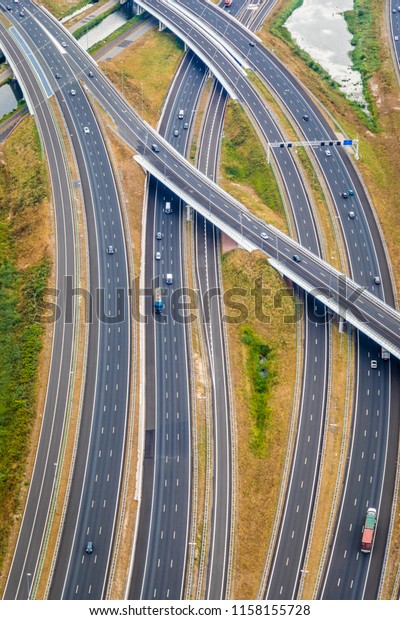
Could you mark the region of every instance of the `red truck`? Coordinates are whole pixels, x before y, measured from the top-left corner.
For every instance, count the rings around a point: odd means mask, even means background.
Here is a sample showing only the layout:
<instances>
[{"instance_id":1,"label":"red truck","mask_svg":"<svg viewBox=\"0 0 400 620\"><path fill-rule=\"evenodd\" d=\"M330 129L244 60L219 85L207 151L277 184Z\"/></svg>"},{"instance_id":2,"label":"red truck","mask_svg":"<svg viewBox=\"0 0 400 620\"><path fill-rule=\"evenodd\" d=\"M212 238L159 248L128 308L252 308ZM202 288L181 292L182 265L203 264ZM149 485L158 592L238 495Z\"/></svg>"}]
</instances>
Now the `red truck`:
<instances>
[{"instance_id":1,"label":"red truck","mask_svg":"<svg viewBox=\"0 0 400 620\"><path fill-rule=\"evenodd\" d=\"M375 532L377 516L377 512L375 508L368 508L363 529L361 545L361 551L364 553L370 553L371 551Z\"/></svg>"},{"instance_id":2,"label":"red truck","mask_svg":"<svg viewBox=\"0 0 400 620\"><path fill-rule=\"evenodd\" d=\"M225 0L225 7L227 7L231 6L232 2L232 0Z\"/></svg>"}]
</instances>

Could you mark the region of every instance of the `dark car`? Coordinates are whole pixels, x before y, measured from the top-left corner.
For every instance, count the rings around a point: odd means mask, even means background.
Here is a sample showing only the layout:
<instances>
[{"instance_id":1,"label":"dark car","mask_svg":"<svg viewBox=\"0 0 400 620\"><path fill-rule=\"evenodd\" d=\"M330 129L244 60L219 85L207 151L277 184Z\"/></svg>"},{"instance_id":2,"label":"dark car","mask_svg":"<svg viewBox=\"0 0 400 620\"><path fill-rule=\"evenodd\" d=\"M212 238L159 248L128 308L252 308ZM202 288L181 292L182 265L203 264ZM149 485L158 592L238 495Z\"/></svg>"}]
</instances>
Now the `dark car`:
<instances>
[{"instance_id":1,"label":"dark car","mask_svg":"<svg viewBox=\"0 0 400 620\"><path fill-rule=\"evenodd\" d=\"M293 255L293 260L298 263L301 262L301 257L298 255Z\"/></svg>"},{"instance_id":2,"label":"dark car","mask_svg":"<svg viewBox=\"0 0 400 620\"><path fill-rule=\"evenodd\" d=\"M309 121L309 115L305 114L304 114L302 118L303 118L304 121Z\"/></svg>"},{"instance_id":3,"label":"dark car","mask_svg":"<svg viewBox=\"0 0 400 620\"><path fill-rule=\"evenodd\" d=\"M88 76L92 78L94 77L94 75L93 71L90 70L88 73Z\"/></svg>"},{"instance_id":4,"label":"dark car","mask_svg":"<svg viewBox=\"0 0 400 620\"><path fill-rule=\"evenodd\" d=\"M154 152L159 152L159 146L158 148L157 144L152 144L152 146L151 147Z\"/></svg>"},{"instance_id":5,"label":"dark car","mask_svg":"<svg viewBox=\"0 0 400 620\"><path fill-rule=\"evenodd\" d=\"M349 195L347 192L342 192L341 196L342 196L343 199L347 199Z\"/></svg>"},{"instance_id":6,"label":"dark car","mask_svg":"<svg viewBox=\"0 0 400 620\"><path fill-rule=\"evenodd\" d=\"M61 77L62 76L58 73L56 73L55 76L56 79L60 79Z\"/></svg>"}]
</instances>

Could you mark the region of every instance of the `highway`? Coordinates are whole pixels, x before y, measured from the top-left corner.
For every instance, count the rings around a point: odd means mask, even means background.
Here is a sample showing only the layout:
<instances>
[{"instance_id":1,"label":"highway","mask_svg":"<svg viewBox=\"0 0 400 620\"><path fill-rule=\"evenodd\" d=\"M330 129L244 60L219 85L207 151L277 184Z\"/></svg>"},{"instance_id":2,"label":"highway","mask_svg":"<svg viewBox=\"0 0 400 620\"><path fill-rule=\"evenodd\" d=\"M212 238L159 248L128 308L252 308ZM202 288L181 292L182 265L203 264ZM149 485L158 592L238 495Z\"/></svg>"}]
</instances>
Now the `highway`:
<instances>
[{"instance_id":1,"label":"highway","mask_svg":"<svg viewBox=\"0 0 400 620\"><path fill-rule=\"evenodd\" d=\"M339 153L334 150L319 149L319 159L325 178L330 186L333 199L335 203L342 202L342 208L338 210L344 234L347 235L347 247L350 257L356 253L358 262L352 260L352 265L358 266L352 270L357 280L368 286L373 290L377 288L372 280L378 276L382 282L382 271L383 273L383 280L390 292L390 279L385 257L376 223L371 210L369 210L369 219L365 217L362 208L358 209L356 218L360 220L359 225L352 226L351 218L348 214L350 209L360 207L362 203L354 203L346 209L344 200L339 201L338 196L349 188L356 187L356 197L364 193L358 178L351 178L352 169L348 161L343 164ZM301 108L302 103L297 89L293 89L293 85L286 75L283 76L283 84L279 83L282 77L282 71L275 71L275 80L274 89L285 93L285 101L289 101L295 109L293 116L301 123L307 127L313 139L327 139L329 128L322 127L323 134L318 137L318 117L309 106ZM248 33L240 33L235 37L235 28L229 29L226 22L225 14L208 5L203 9L202 3L196 3L197 19L201 11L203 15L207 11L212 13L212 19L208 19L208 26L215 28L227 38L231 47L234 40L241 49L242 56L247 61L251 60L257 68L256 58L260 47L256 44L255 53L249 54L249 44ZM388 373L380 380L375 377L374 384L381 393L388 385ZM173 18L174 24L178 22L182 27L182 20L175 14ZM360 253L359 248L363 248L364 260L360 261ZM375 251L377 245L380 257L379 265ZM386 443L387 435L381 433L382 441ZM300 115L309 112L307 121ZM291 86L294 91L291 98L290 88L284 88ZM372 229L372 234L363 234L370 229ZM189 36L193 36L189 25ZM329 158L334 156L334 164ZM197 46L200 40L195 37ZM372 354L376 356L377 352L375 350ZM273 82L269 75L269 82ZM206 47L203 43L203 52ZM160 5L156 4L159 11ZM217 70L221 70L220 64ZM350 225L346 225L346 219ZM375 292L379 294L379 288ZM378 486L383 483L377 482ZM169 4L167 14L170 9ZM363 403L365 407L365 397ZM370 350L366 353L371 354Z\"/></svg>"},{"instance_id":2,"label":"highway","mask_svg":"<svg viewBox=\"0 0 400 620\"><path fill-rule=\"evenodd\" d=\"M80 432L73 476L63 530L49 594L49 598L102 598L106 588L122 471L130 379L130 318L129 281L124 232L119 206L119 199L107 153L99 128L83 91L70 69L67 49L46 33L41 20L36 18L37 8L29 3L23 2L25 16L17 22L31 40L36 59L42 58L42 68L55 88L73 143L81 179L85 203L89 253L90 283L90 298L89 333L85 390L82 408ZM93 553L89 555L84 552L88 541L93 542ZM114 253L106 253L111 245Z\"/></svg>"},{"instance_id":3,"label":"highway","mask_svg":"<svg viewBox=\"0 0 400 620\"><path fill-rule=\"evenodd\" d=\"M220 279L219 263L220 259L220 234L217 228L196 212L194 216L195 265L197 282L201 307L201 317L208 356L212 399L212 434L213 438L212 453L212 509L208 534L209 545L205 591L200 574L197 593L204 592L204 598L211 600L224 600L230 590L232 575L232 542L231 531L234 524L234 518L232 502L234 498L233 493L232 433L231 428L233 412L231 407L229 388L229 362L223 322L223 312L221 305L222 283ZM197 167L209 178L216 179L218 167L219 148L222 135L226 103L226 92L216 81L204 115L198 151Z\"/></svg>"},{"instance_id":4,"label":"highway","mask_svg":"<svg viewBox=\"0 0 400 620\"><path fill-rule=\"evenodd\" d=\"M136 550L128 597L132 599L151 599L162 600L183 598L189 537L191 501L191 404L189 347L186 320L179 314L180 296L186 284L184 252L185 244L186 210L180 202L165 186L150 177L147 203L145 265L145 288L150 291L158 285L163 289L164 310L160 316L152 311L152 296L147 301L146 314L150 319L146 326L146 404L145 457L142 486L143 490ZM169 93L160 122L160 132L184 154L189 147L190 129L184 130L182 125L193 120L199 91L205 76L205 67L191 53L184 57ZM169 285L165 282L167 273L173 274L173 283ZM179 109L185 108L185 118L179 119ZM169 201L173 212L167 213L165 207ZM162 238L157 240L157 233L161 233Z\"/></svg>"},{"instance_id":5,"label":"highway","mask_svg":"<svg viewBox=\"0 0 400 620\"><path fill-rule=\"evenodd\" d=\"M57 469L72 378L76 307L73 299L70 308L72 321L65 322L66 307L70 305L66 294L68 285L76 286L75 228L73 204L66 161L56 125L46 99L42 97L39 83L2 22L0 28L1 47L6 55L18 68L20 79L25 85L25 97L29 98L35 111L35 117L46 152L52 187L52 200L54 209L56 240L56 289L61 292L58 297L58 309L63 319L54 322L51 361L41 430L33 472L18 539L4 594L5 599L27 599L36 586L35 577L46 527L48 510L57 479ZM33 579L27 581L28 572ZM27 593L27 582L31 592ZM69 284L66 275L70 278Z\"/></svg>"},{"instance_id":6,"label":"highway","mask_svg":"<svg viewBox=\"0 0 400 620\"><path fill-rule=\"evenodd\" d=\"M370 332L375 338L379 332L382 343L388 338L392 340L392 349L395 353L398 329L398 315L364 289L349 281L295 243L273 229L268 229L255 218L246 212L242 211L235 201L230 200L227 195L197 173L187 163L183 161L159 138L132 113L122 100L120 104L121 110L116 110L119 98L112 88L113 95L105 97L98 89L96 95L119 123L124 137L132 147L146 155L147 166L151 163L153 169L170 187L225 230L229 229L232 237L235 233L238 240L243 235L252 247L259 247L278 259L271 261L281 270L285 270L293 280L299 279L303 287L310 287L313 292L324 290L330 295L323 295L324 302L335 309L339 306L342 314L351 322L358 324L364 330ZM156 139L160 149L157 153L148 146ZM269 240L261 240L260 233L269 230ZM292 257L295 251L302 258L301 262L293 262ZM367 315L369 326L364 325L363 316ZM133 123L127 124L126 120L131 114ZM355 320L355 312L360 311L359 320ZM104 80L103 89L110 88ZM335 161L336 152L331 161ZM168 162L171 156L173 163ZM227 207L229 202L232 210Z\"/></svg>"}]
</instances>

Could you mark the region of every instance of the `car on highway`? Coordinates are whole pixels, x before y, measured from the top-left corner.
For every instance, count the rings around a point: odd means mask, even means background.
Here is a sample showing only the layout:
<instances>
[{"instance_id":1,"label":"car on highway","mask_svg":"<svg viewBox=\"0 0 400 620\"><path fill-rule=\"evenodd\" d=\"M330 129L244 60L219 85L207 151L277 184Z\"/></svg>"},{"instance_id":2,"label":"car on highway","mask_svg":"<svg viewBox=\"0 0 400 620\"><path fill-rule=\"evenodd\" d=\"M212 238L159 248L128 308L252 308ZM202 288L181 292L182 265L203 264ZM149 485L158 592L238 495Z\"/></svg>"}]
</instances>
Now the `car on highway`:
<instances>
[{"instance_id":1,"label":"car on highway","mask_svg":"<svg viewBox=\"0 0 400 620\"><path fill-rule=\"evenodd\" d=\"M62 47L65 47L63 48L67 47L67 43L64 41L61 42Z\"/></svg>"},{"instance_id":2,"label":"car on highway","mask_svg":"<svg viewBox=\"0 0 400 620\"><path fill-rule=\"evenodd\" d=\"M188 130L189 126L189 123L187 122L185 122L183 126L184 131L185 130Z\"/></svg>"},{"instance_id":3,"label":"car on highway","mask_svg":"<svg viewBox=\"0 0 400 620\"><path fill-rule=\"evenodd\" d=\"M377 367L377 361L375 360L371 360L371 368L376 369Z\"/></svg>"},{"instance_id":4,"label":"car on highway","mask_svg":"<svg viewBox=\"0 0 400 620\"><path fill-rule=\"evenodd\" d=\"M112 245L109 245L107 249L107 253L111 255L114 254L114 249Z\"/></svg>"},{"instance_id":5,"label":"car on highway","mask_svg":"<svg viewBox=\"0 0 400 620\"><path fill-rule=\"evenodd\" d=\"M173 133L174 137L178 137L179 136L179 132L176 128Z\"/></svg>"},{"instance_id":6,"label":"car on highway","mask_svg":"<svg viewBox=\"0 0 400 620\"><path fill-rule=\"evenodd\" d=\"M75 96L76 94L76 90L72 89L70 92L71 97L72 96Z\"/></svg>"},{"instance_id":7,"label":"car on highway","mask_svg":"<svg viewBox=\"0 0 400 620\"><path fill-rule=\"evenodd\" d=\"M330 149L325 149L325 155L327 156L331 156L331 152Z\"/></svg>"},{"instance_id":8,"label":"car on highway","mask_svg":"<svg viewBox=\"0 0 400 620\"><path fill-rule=\"evenodd\" d=\"M377 285L380 285L381 284L381 280L379 276L375 276L373 280L375 281L373 282Z\"/></svg>"},{"instance_id":9,"label":"car on highway","mask_svg":"<svg viewBox=\"0 0 400 620\"><path fill-rule=\"evenodd\" d=\"M159 148L157 144L152 144L152 146L151 147L154 152L159 152Z\"/></svg>"},{"instance_id":10,"label":"car on highway","mask_svg":"<svg viewBox=\"0 0 400 620\"><path fill-rule=\"evenodd\" d=\"M293 255L293 257L292 257L294 261L298 263L301 262L301 257L298 255Z\"/></svg>"},{"instance_id":11,"label":"car on highway","mask_svg":"<svg viewBox=\"0 0 400 620\"><path fill-rule=\"evenodd\" d=\"M354 219L355 217L355 213L354 211L350 211L348 215L350 219Z\"/></svg>"},{"instance_id":12,"label":"car on highway","mask_svg":"<svg viewBox=\"0 0 400 620\"><path fill-rule=\"evenodd\" d=\"M395 35L394 40L397 41L399 40L399 36L397 35Z\"/></svg>"},{"instance_id":13,"label":"car on highway","mask_svg":"<svg viewBox=\"0 0 400 620\"><path fill-rule=\"evenodd\" d=\"M56 79L60 79L61 78L61 74L60 73L56 73L55 76Z\"/></svg>"},{"instance_id":14,"label":"car on highway","mask_svg":"<svg viewBox=\"0 0 400 620\"><path fill-rule=\"evenodd\" d=\"M171 207L171 203L170 201L166 201L164 211L166 214L170 214L172 211Z\"/></svg>"},{"instance_id":15,"label":"car on highway","mask_svg":"<svg viewBox=\"0 0 400 620\"><path fill-rule=\"evenodd\" d=\"M264 232L261 232L260 236L264 239L268 239L268 235Z\"/></svg>"},{"instance_id":16,"label":"car on highway","mask_svg":"<svg viewBox=\"0 0 400 620\"><path fill-rule=\"evenodd\" d=\"M85 134L89 134L90 132L90 130L86 125L83 129L83 130Z\"/></svg>"},{"instance_id":17,"label":"car on highway","mask_svg":"<svg viewBox=\"0 0 400 620\"><path fill-rule=\"evenodd\" d=\"M250 47L254 47L255 43L254 45L254 42L250 41L249 44Z\"/></svg>"},{"instance_id":18,"label":"car on highway","mask_svg":"<svg viewBox=\"0 0 400 620\"><path fill-rule=\"evenodd\" d=\"M167 273L166 278L166 283L169 285L173 283L173 275L171 273Z\"/></svg>"},{"instance_id":19,"label":"car on highway","mask_svg":"<svg viewBox=\"0 0 400 620\"><path fill-rule=\"evenodd\" d=\"M392 8L392 13L396 13L396 9L394 8Z\"/></svg>"},{"instance_id":20,"label":"car on highway","mask_svg":"<svg viewBox=\"0 0 400 620\"><path fill-rule=\"evenodd\" d=\"M309 115L305 114L304 114L302 118L303 118L304 121L309 121Z\"/></svg>"},{"instance_id":21,"label":"car on highway","mask_svg":"<svg viewBox=\"0 0 400 620\"><path fill-rule=\"evenodd\" d=\"M87 554L89 554L93 553L93 543L90 541L89 541L86 546L86 548L85 550Z\"/></svg>"},{"instance_id":22,"label":"car on highway","mask_svg":"<svg viewBox=\"0 0 400 620\"><path fill-rule=\"evenodd\" d=\"M20 12L20 16L22 17L25 17L25 14L23 10Z\"/></svg>"},{"instance_id":23,"label":"car on highway","mask_svg":"<svg viewBox=\"0 0 400 620\"><path fill-rule=\"evenodd\" d=\"M156 235L157 240L161 240L163 237L163 235L159 230Z\"/></svg>"},{"instance_id":24,"label":"car on highway","mask_svg":"<svg viewBox=\"0 0 400 620\"><path fill-rule=\"evenodd\" d=\"M343 199L347 199L349 195L347 192L342 192L341 195Z\"/></svg>"},{"instance_id":25,"label":"car on highway","mask_svg":"<svg viewBox=\"0 0 400 620\"><path fill-rule=\"evenodd\" d=\"M8 5L6 6L8 7L6 7L8 11L12 11L12 7Z\"/></svg>"},{"instance_id":26,"label":"car on highway","mask_svg":"<svg viewBox=\"0 0 400 620\"><path fill-rule=\"evenodd\" d=\"M155 254L155 258L156 260L160 260L161 258L161 254L158 250Z\"/></svg>"},{"instance_id":27,"label":"car on highway","mask_svg":"<svg viewBox=\"0 0 400 620\"><path fill-rule=\"evenodd\" d=\"M92 78L94 77L94 75L93 71L90 70L88 73L88 76Z\"/></svg>"},{"instance_id":28,"label":"car on highway","mask_svg":"<svg viewBox=\"0 0 400 620\"><path fill-rule=\"evenodd\" d=\"M348 192L349 196L354 196L354 190L350 188L349 190L348 188Z\"/></svg>"}]
</instances>

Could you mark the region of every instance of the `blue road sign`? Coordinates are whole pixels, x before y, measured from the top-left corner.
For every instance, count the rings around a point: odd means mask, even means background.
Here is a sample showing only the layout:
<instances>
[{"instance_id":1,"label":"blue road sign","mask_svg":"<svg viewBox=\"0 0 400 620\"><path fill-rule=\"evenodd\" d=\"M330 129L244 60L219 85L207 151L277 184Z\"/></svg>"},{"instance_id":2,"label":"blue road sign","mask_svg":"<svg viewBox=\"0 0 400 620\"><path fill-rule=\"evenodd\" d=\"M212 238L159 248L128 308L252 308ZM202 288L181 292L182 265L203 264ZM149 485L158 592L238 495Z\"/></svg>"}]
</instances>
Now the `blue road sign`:
<instances>
[{"instance_id":1,"label":"blue road sign","mask_svg":"<svg viewBox=\"0 0 400 620\"><path fill-rule=\"evenodd\" d=\"M346 139L344 140L343 141L343 145L351 145L353 144L353 140L351 139Z\"/></svg>"}]
</instances>

